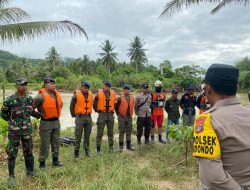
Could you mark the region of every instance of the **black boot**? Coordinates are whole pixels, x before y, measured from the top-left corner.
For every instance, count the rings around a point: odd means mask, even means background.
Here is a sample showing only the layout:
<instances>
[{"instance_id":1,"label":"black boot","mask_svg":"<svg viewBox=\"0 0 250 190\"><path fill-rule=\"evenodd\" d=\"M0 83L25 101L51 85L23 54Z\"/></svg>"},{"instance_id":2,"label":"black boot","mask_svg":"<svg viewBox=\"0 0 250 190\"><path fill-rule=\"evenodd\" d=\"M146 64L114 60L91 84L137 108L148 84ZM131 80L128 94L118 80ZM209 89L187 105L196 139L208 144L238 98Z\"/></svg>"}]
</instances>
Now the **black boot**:
<instances>
[{"instance_id":1,"label":"black boot","mask_svg":"<svg viewBox=\"0 0 250 190\"><path fill-rule=\"evenodd\" d=\"M140 147L141 143L141 138L137 137L137 143Z\"/></svg>"},{"instance_id":2,"label":"black boot","mask_svg":"<svg viewBox=\"0 0 250 190\"><path fill-rule=\"evenodd\" d=\"M119 142L119 152L123 152L123 142Z\"/></svg>"},{"instance_id":3,"label":"black boot","mask_svg":"<svg viewBox=\"0 0 250 190\"><path fill-rule=\"evenodd\" d=\"M74 150L74 157L75 159L79 158L79 150Z\"/></svg>"},{"instance_id":4,"label":"black boot","mask_svg":"<svg viewBox=\"0 0 250 190\"><path fill-rule=\"evenodd\" d=\"M97 146L97 154L99 154L100 156L101 152L101 147L99 146Z\"/></svg>"},{"instance_id":5,"label":"black boot","mask_svg":"<svg viewBox=\"0 0 250 190\"><path fill-rule=\"evenodd\" d=\"M113 144L109 144L109 152L113 152L114 151L113 146Z\"/></svg>"},{"instance_id":6,"label":"black boot","mask_svg":"<svg viewBox=\"0 0 250 190\"><path fill-rule=\"evenodd\" d=\"M166 144L166 140L165 142L162 138L162 135L159 135L159 142L165 144Z\"/></svg>"},{"instance_id":7,"label":"black boot","mask_svg":"<svg viewBox=\"0 0 250 190\"><path fill-rule=\"evenodd\" d=\"M40 168L41 169L45 169L46 167L45 161L40 161L39 169Z\"/></svg>"},{"instance_id":8,"label":"black boot","mask_svg":"<svg viewBox=\"0 0 250 190\"><path fill-rule=\"evenodd\" d=\"M90 153L89 148L85 148L85 155L86 157L90 157Z\"/></svg>"},{"instance_id":9,"label":"black boot","mask_svg":"<svg viewBox=\"0 0 250 190\"><path fill-rule=\"evenodd\" d=\"M131 141L127 141L127 149L131 151L135 151L135 148L131 145Z\"/></svg>"},{"instance_id":10,"label":"black boot","mask_svg":"<svg viewBox=\"0 0 250 190\"><path fill-rule=\"evenodd\" d=\"M53 157L53 161L52 162L53 166L60 167L64 166L63 165L58 159L58 157Z\"/></svg>"},{"instance_id":11,"label":"black boot","mask_svg":"<svg viewBox=\"0 0 250 190\"><path fill-rule=\"evenodd\" d=\"M26 175L29 176L36 177L37 176L35 172L34 171L34 157L32 156L28 157L25 157L26 172Z\"/></svg>"},{"instance_id":12,"label":"black boot","mask_svg":"<svg viewBox=\"0 0 250 190\"><path fill-rule=\"evenodd\" d=\"M154 135L151 135L151 143L154 144Z\"/></svg>"},{"instance_id":13,"label":"black boot","mask_svg":"<svg viewBox=\"0 0 250 190\"><path fill-rule=\"evenodd\" d=\"M9 176L8 183L9 187L11 187L15 186L15 178L14 174L15 164L15 159L8 159L8 166Z\"/></svg>"},{"instance_id":14,"label":"black boot","mask_svg":"<svg viewBox=\"0 0 250 190\"><path fill-rule=\"evenodd\" d=\"M149 138L145 138L145 144L149 145L150 143Z\"/></svg>"}]
</instances>

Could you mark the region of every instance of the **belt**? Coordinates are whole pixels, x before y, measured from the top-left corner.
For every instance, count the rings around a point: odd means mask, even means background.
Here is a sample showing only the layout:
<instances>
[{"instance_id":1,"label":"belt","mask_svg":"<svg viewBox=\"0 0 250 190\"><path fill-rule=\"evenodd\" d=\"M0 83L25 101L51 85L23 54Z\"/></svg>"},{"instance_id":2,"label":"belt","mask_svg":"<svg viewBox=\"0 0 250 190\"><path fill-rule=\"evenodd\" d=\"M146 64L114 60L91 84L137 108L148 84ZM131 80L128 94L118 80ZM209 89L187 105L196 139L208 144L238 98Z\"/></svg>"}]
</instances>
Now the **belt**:
<instances>
[{"instance_id":1,"label":"belt","mask_svg":"<svg viewBox=\"0 0 250 190\"><path fill-rule=\"evenodd\" d=\"M56 117L54 118L48 118L50 119L41 118L41 120L46 121L56 121L60 118Z\"/></svg>"},{"instance_id":2,"label":"belt","mask_svg":"<svg viewBox=\"0 0 250 190\"><path fill-rule=\"evenodd\" d=\"M75 116L80 117L91 116L91 114L80 114Z\"/></svg>"}]
</instances>

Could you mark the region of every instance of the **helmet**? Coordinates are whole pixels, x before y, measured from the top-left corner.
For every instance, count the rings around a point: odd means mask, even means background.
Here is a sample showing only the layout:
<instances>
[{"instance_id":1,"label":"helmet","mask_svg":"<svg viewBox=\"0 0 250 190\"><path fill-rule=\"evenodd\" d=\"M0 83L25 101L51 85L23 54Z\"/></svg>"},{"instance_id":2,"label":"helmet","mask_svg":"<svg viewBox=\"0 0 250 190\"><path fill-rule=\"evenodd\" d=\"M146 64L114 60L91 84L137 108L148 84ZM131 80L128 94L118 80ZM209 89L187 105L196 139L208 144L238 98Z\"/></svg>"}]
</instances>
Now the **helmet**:
<instances>
[{"instance_id":1,"label":"helmet","mask_svg":"<svg viewBox=\"0 0 250 190\"><path fill-rule=\"evenodd\" d=\"M156 80L155 83L155 87L158 87L163 86L162 82L160 80Z\"/></svg>"}]
</instances>

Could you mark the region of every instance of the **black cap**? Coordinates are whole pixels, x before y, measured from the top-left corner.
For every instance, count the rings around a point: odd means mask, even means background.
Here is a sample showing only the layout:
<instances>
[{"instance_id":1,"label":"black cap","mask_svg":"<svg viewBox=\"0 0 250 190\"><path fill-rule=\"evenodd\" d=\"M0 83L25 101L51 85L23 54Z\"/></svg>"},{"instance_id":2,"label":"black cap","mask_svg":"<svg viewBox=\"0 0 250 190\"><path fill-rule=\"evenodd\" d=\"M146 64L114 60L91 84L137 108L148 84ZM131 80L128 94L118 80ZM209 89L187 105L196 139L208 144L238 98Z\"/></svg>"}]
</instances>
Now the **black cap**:
<instances>
[{"instance_id":1,"label":"black cap","mask_svg":"<svg viewBox=\"0 0 250 190\"><path fill-rule=\"evenodd\" d=\"M112 83L110 81L106 80L104 81L104 85L108 85L106 86L111 87L112 85Z\"/></svg>"},{"instance_id":2,"label":"black cap","mask_svg":"<svg viewBox=\"0 0 250 190\"><path fill-rule=\"evenodd\" d=\"M23 77L21 77L16 80L16 84L19 85L23 84L28 83L28 82L27 78Z\"/></svg>"},{"instance_id":3,"label":"black cap","mask_svg":"<svg viewBox=\"0 0 250 190\"><path fill-rule=\"evenodd\" d=\"M147 83L143 83L145 84L142 84L142 88L145 88L143 89L149 88L149 85Z\"/></svg>"},{"instance_id":4,"label":"black cap","mask_svg":"<svg viewBox=\"0 0 250 190\"><path fill-rule=\"evenodd\" d=\"M89 83L86 81L82 81L81 83L81 87L82 86L89 88L90 88L90 83Z\"/></svg>"},{"instance_id":5,"label":"black cap","mask_svg":"<svg viewBox=\"0 0 250 190\"><path fill-rule=\"evenodd\" d=\"M239 74L239 70L235 67L231 65L221 64L212 64L208 69L205 76L205 83L207 83L217 85L225 85L236 84L238 81Z\"/></svg>"},{"instance_id":6,"label":"black cap","mask_svg":"<svg viewBox=\"0 0 250 190\"><path fill-rule=\"evenodd\" d=\"M189 85L187 89L188 90L195 90L196 89L194 85Z\"/></svg>"},{"instance_id":7,"label":"black cap","mask_svg":"<svg viewBox=\"0 0 250 190\"><path fill-rule=\"evenodd\" d=\"M44 83L51 83L51 82L55 83L55 80L51 78L47 77L45 78L44 79Z\"/></svg>"},{"instance_id":8,"label":"black cap","mask_svg":"<svg viewBox=\"0 0 250 190\"><path fill-rule=\"evenodd\" d=\"M123 87L123 89L130 89L130 86L128 84L124 84Z\"/></svg>"},{"instance_id":9,"label":"black cap","mask_svg":"<svg viewBox=\"0 0 250 190\"><path fill-rule=\"evenodd\" d=\"M173 94L177 94L178 92L178 90L176 89L172 89L171 93Z\"/></svg>"}]
</instances>

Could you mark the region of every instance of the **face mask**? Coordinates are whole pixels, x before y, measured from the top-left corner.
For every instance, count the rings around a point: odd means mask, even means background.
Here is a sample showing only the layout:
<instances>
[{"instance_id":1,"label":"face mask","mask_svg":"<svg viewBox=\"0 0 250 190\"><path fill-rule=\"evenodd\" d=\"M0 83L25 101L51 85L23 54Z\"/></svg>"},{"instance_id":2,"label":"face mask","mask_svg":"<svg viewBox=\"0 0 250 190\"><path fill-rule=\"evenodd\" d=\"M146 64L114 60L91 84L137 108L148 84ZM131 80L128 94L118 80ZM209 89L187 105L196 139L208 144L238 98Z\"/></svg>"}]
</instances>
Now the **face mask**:
<instances>
[{"instance_id":1,"label":"face mask","mask_svg":"<svg viewBox=\"0 0 250 190\"><path fill-rule=\"evenodd\" d=\"M155 91L158 93L160 93L162 91L162 87L155 87Z\"/></svg>"}]
</instances>

